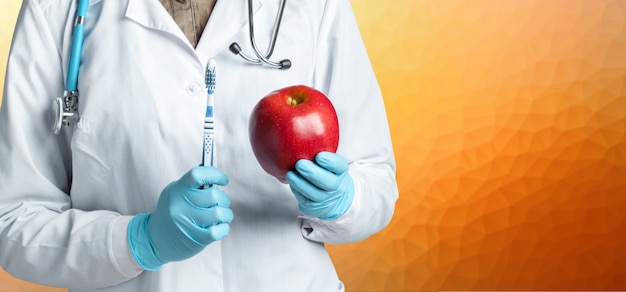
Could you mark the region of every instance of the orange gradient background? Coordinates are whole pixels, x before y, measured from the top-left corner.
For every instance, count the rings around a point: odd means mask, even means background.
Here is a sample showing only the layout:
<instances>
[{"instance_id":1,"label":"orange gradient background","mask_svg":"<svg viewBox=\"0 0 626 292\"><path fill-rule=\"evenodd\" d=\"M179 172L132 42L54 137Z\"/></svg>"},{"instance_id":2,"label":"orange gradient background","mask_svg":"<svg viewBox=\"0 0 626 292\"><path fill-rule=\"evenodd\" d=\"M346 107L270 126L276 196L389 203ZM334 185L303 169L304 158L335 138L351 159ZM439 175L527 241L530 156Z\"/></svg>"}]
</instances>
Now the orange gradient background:
<instances>
[{"instance_id":1,"label":"orange gradient background","mask_svg":"<svg viewBox=\"0 0 626 292\"><path fill-rule=\"evenodd\" d=\"M397 159L400 196L394 217L388 228L361 243L328 246L347 291L525 290L626 290L626 0L527 0L523 1L451 0L432 1L400 0L387 1L352 0L365 42L384 94ZM19 1L0 0L0 65L4 65ZM6 275L0 276L0 291L54 291L13 279Z\"/></svg>"}]
</instances>

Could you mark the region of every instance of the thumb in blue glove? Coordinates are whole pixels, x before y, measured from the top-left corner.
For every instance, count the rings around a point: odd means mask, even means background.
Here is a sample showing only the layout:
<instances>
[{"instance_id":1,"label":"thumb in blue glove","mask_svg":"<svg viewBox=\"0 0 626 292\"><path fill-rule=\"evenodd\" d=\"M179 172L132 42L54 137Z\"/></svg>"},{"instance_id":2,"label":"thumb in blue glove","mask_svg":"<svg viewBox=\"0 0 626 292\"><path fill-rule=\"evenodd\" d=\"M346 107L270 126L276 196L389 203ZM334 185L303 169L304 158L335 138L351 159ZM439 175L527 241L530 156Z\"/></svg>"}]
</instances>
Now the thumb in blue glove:
<instances>
[{"instance_id":1,"label":"thumb in blue glove","mask_svg":"<svg viewBox=\"0 0 626 292\"><path fill-rule=\"evenodd\" d=\"M308 217L315 217L325 220L333 220L343 215L348 210L352 203L354 196L354 183L352 178L348 172L348 163L343 157L337 154L328 152L319 152L315 158L315 162L308 160L299 160L296 164L295 171L289 171L286 176L289 185L299 204L299 208L302 214Z\"/></svg>"},{"instance_id":2,"label":"thumb in blue glove","mask_svg":"<svg viewBox=\"0 0 626 292\"><path fill-rule=\"evenodd\" d=\"M203 186L214 185L225 186L228 182L228 177L218 168L200 166L192 169L184 175L181 179L170 184L162 191L155 210L151 213L136 214L129 223L128 238L132 253L139 265L146 270L157 270L167 262L184 260L200 252L209 244L226 236L229 232L229 224L233 218L233 212L229 209L230 199L226 193L214 187L202 188Z\"/></svg>"}]
</instances>

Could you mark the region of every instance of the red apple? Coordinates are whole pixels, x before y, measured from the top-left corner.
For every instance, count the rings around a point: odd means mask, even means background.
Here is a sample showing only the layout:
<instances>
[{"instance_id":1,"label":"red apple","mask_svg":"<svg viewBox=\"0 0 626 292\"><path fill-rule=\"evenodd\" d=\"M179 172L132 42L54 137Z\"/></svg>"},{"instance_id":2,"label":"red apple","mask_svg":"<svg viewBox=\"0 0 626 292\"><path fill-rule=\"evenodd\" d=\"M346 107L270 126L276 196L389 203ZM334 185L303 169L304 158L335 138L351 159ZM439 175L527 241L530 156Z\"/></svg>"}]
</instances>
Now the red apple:
<instances>
[{"instance_id":1,"label":"red apple","mask_svg":"<svg viewBox=\"0 0 626 292\"><path fill-rule=\"evenodd\" d=\"M286 172L295 169L295 163L301 159L313 160L316 154L322 151L335 152L338 146L339 138L339 127L336 112L330 100L322 93L310 87L302 85L297 85L273 91L259 101L253 110L249 122L249 135L252 148L256 158L265 171L283 183L286 183Z\"/></svg>"}]
</instances>

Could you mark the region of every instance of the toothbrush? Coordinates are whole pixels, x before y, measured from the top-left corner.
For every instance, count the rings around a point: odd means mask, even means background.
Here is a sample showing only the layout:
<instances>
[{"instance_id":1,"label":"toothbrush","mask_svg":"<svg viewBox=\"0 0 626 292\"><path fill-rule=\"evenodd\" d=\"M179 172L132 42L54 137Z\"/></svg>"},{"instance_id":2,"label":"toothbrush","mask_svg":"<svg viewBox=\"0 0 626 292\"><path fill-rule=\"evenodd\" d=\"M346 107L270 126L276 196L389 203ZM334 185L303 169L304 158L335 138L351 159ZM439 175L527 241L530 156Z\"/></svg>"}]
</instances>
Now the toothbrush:
<instances>
[{"instance_id":1,"label":"toothbrush","mask_svg":"<svg viewBox=\"0 0 626 292\"><path fill-rule=\"evenodd\" d=\"M215 162L215 158L214 154L215 148L214 102L214 93L216 85L216 63L214 59L209 59L207 63L205 74L205 83L207 90L207 96L205 117L204 124L204 142L202 162L202 166L214 166Z\"/></svg>"}]
</instances>

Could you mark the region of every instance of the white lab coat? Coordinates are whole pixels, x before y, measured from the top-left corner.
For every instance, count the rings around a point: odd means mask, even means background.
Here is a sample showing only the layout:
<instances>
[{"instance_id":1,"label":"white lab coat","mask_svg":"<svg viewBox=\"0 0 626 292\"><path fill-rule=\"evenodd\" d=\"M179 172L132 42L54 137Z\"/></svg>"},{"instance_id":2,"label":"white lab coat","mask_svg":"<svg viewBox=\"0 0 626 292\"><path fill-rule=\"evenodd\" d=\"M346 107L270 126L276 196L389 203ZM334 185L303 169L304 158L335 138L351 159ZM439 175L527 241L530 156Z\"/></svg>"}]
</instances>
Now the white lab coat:
<instances>
[{"instance_id":1,"label":"white lab coat","mask_svg":"<svg viewBox=\"0 0 626 292\"><path fill-rule=\"evenodd\" d=\"M0 124L0 265L14 276L37 283L69 288L73 291L338 291L343 290L323 243L343 243L360 241L385 227L392 215L397 195L394 158L384 105L348 0L290 0L287 4L273 59L290 58L294 66L287 71L249 64L226 49L235 40L250 54L246 0L218 1L196 50L157 0L90 0L79 81L81 120L75 128L56 136L51 133L51 101L63 92L76 0L25 0L19 15L8 64ZM264 172L253 156L248 136L248 117L257 100L274 89L297 84L310 85L327 94L337 109L341 131L338 153L348 159L356 190L355 200L346 215L331 221L300 217L296 201L289 188ZM218 65L215 107L216 117L217 165L229 175L230 183L222 189L231 197L234 216L229 235L188 260L166 264L157 272L142 271L131 255L127 240L127 225L132 215L153 210L162 189L201 162L205 100L203 76L207 58L214 57ZM278 7L278 0L254 0L257 42L265 51Z\"/></svg>"}]
</instances>

